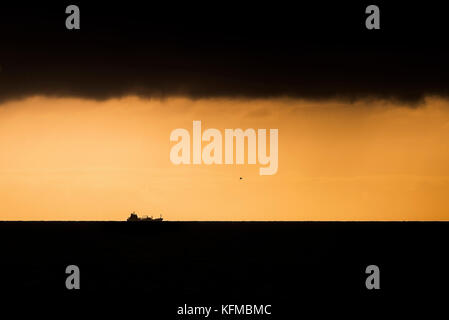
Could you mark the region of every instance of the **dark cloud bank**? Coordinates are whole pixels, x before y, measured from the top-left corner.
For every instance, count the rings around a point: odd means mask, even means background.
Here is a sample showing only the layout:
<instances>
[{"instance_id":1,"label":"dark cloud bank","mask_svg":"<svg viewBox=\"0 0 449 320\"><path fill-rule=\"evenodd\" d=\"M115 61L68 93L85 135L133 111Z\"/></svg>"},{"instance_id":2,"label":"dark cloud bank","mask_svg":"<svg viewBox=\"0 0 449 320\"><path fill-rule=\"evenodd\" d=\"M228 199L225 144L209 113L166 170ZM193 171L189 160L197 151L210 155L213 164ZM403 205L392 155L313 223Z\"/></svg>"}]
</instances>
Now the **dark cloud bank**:
<instances>
[{"instance_id":1,"label":"dark cloud bank","mask_svg":"<svg viewBox=\"0 0 449 320\"><path fill-rule=\"evenodd\" d=\"M81 30L71 31L65 29L65 4L34 4L30 6L13 7L4 5L0 9L0 102L32 95L73 96L98 100L133 94L148 97L187 96L192 98L215 97L258 98L286 96L313 99L337 98L350 100L369 98L393 99L416 106L426 95L449 96L449 69L447 35L444 12L434 5L416 7L379 5L381 9L381 30L369 31L365 29L365 4L302 5L280 4L245 6L228 2L192 6L141 4L91 4L78 1L81 11Z\"/></svg>"}]
</instances>

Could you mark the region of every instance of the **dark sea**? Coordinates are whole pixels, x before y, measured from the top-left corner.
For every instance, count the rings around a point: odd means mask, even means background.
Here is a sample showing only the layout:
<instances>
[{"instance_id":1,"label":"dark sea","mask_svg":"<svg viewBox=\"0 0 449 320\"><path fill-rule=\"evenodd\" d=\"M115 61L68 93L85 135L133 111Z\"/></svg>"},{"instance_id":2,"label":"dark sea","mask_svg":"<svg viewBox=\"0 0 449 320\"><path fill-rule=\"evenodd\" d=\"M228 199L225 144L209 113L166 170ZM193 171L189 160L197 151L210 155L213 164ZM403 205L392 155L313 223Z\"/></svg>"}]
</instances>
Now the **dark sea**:
<instances>
[{"instance_id":1,"label":"dark sea","mask_svg":"<svg viewBox=\"0 0 449 320\"><path fill-rule=\"evenodd\" d=\"M163 222L159 223L131 222L0 222L0 286L4 296L1 301L6 306L10 302L25 301L38 302L40 308L59 306L81 312L88 310L104 315L124 311L127 315L145 312L147 318L168 319L204 319L201 315L181 316L177 314L180 306L209 306L217 311L207 317L213 319L249 318L266 319L300 319L306 310L316 315L325 314L357 315L359 310L383 311L395 306L399 311L403 306L446 297L449 280L448 245L449 223L441 222ZM221 306L228 305L270 305L271 315L221 315ZM380 289L367 289L365 282L368 276L365 269L370 265L378 266L380 276ZM73 264L79 268L79 289L66 289L66 267Z\"/></svg>"}]
</instances>

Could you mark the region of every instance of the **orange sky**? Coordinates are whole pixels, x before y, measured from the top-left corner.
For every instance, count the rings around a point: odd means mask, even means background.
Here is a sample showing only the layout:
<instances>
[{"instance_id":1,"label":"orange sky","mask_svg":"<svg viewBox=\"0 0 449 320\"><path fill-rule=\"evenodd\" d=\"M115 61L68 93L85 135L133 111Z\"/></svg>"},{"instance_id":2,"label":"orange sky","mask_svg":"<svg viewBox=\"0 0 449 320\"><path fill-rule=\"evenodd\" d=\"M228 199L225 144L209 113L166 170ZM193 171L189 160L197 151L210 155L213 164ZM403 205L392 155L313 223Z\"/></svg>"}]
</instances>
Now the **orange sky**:
<instances>
[{"instance_id":1,"label":"orange sky","mask_svg":"<svg viewBox=\"0 0 449 320\"><path fill-rule=\"evenodd\" d=\"M0 220L123 220L134 210L141 214L162 215L169 220L449 220L449 101L430 98L419 108L411 108L378 101L347 103L336 101L317 102L284 99L262 100L222 100L218 99L192 100L177 98L162 100L145 100L133 97L103 101L57 98L35 97L0 105ZM169 140L171 130L185 128L192 132L192 120L202 120L203 129L248 128L279 128L279 168L277 174L270 176L259 176L260 165L173 165L169 160L170 148L175 144Z\"/></svg>"}]
</instances>

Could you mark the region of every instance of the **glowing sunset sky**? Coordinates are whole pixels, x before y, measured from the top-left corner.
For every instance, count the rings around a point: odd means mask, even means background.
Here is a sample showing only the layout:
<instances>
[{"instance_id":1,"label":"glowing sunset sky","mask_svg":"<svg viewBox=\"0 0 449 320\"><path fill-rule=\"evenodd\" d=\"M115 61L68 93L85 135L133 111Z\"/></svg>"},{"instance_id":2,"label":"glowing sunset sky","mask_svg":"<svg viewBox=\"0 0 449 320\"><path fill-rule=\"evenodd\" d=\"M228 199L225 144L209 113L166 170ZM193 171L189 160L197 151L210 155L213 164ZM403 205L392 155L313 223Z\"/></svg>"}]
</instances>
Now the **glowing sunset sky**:
<instances>
[{"instance_id":1,"label":"glowing sunset sky","mask_svg":"<svg viewBox=\"0 0 449 320\"><path fill-rule=\"evenodd\" d=\"M429 97L423 105L411 107L405 104L397 105L391 102L369 101L350 103L335 100L319 101L292 99L201 99L173 98L155 100L130 97L101 101L66 98L33 97L23 100L7 101L0 106L0 220L124 220L131 211L158 216L161 212L167 220L449 220L449 101ZM202 120L203 129L248 128L279 128L279 169L275 176L259 176L259 165L173 165L168 156L174 143L169 141L170 133L175 128L185 128L192 132L192 120Z\"/></svg>"}]
</instances>

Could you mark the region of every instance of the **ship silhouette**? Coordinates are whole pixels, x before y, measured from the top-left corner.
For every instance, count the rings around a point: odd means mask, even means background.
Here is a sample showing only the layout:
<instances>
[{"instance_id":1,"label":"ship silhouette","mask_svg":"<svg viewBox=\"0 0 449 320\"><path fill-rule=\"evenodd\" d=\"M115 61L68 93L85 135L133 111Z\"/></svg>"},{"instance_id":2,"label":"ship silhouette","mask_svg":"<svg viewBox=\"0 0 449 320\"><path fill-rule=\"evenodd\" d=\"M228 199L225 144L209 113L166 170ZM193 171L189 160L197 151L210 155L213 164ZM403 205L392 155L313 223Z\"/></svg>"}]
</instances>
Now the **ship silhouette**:
<instances>
[{"instance_id":1,"label":"ship silhouette","mask_svg":"<svg viewBox=\"0 0 449 320\"><path fill-rule=\"evenodd\" d=\"M132 212L128 218L127 221L130 222L162 222L163 220L162 216L161 214L159 218L153 218L153 216L144 216L140 217L134 212Z\"/></svg>"}]
</instances>

